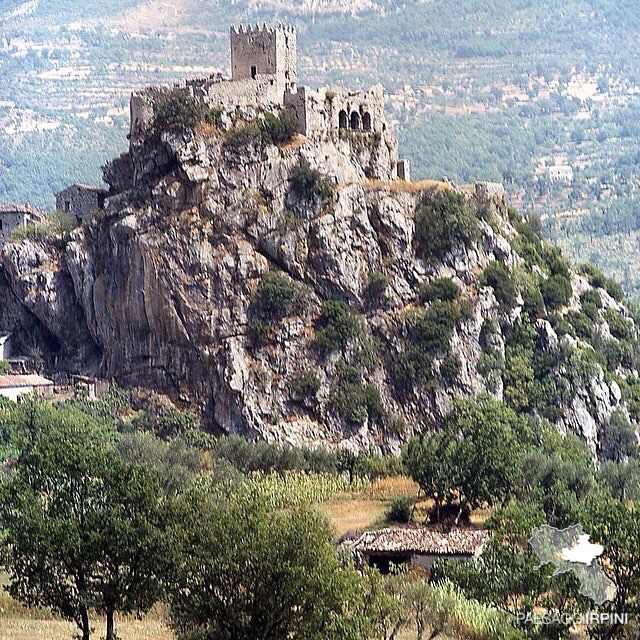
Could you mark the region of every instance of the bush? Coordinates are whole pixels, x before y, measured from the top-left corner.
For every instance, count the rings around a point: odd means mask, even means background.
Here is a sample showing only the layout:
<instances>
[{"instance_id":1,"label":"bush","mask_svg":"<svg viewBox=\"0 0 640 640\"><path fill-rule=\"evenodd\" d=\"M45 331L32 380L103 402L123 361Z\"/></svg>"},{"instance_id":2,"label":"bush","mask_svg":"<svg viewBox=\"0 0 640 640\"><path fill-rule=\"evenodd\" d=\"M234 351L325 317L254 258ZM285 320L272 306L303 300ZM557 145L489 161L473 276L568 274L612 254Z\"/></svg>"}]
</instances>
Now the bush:
<instances>
[{"instance_id":1,"label":"bush","mask_svg":"<svg viewBox=\"0 0 640 640\"><path fill-rule=\"evenodd\" d=\"M564 275L553 275L541 282L541 291L545 304L549 310L556 310L568 304L572 293L572 289L570 281Z\"/></svg>"},{"instance_id":2,"label":"bush","mask_svg":"<svg viewBox=\"0 0 640 640\"><path fill-rule=\"evenodd\" d=\"M368 282L366 292L366 297L373 302L380 302L384 300L389 282L388 278L383 272L374 271L369 274Z\"/></svg>"},{"instance_id":3,"label":"bush","mask_svg":"<svg viewBox=\"0 0 640 640\"><path fill-rule=\"evenodd\" d=\"M399 497L394 499L385 514L385 520L390 523L407 523L411 522L412 514L412 501L406 497Z\"/></svg>"},{"instance_id":4,"label":"bush","mask_svg":"<svg viewBox=\"0 0 640 640\"><path fill-rule=\"evenodd\" d=\"M493 288L495 296L503 309L512 309L516 304L517 291L510 270L501 262L493 261L485 269L480 279L481 285L490 286Z\"/></svg>"},{"instance_id":5,"label":"bush","mask_svg":"<svg viewBox=\"0 0 640 640\"><path fill-rule=\"evenodd\" d=\"M233 129L226 134L225 146L233 150L239 151L248 147L253 144L257 144L262 142L262 131L260 125L255 122L249 122L237 128Z\"/></svg>"},{"instance_id":6,"label":"bush","mask_svg":"<svg viewBox=\"0 0 640 640\"><path fill-rule=\"evenodd\" d=\"M605 284L605 288L608 294L614 299L619 302L622 302L624 298L624 292L621 286L617 282L612 279L607 279Z\"/></svg>"},{"instance_id":7,"label":"bush","mask_svg":"<svg viewBox=\"0 0 640 640\"><path fill-rule=\"evenodd\" d=\"M156 91L154 98L154 126L157 130L193 128L196 123L205 121L209 110L202 102L180 90L172 91Z\"/></svg>"},{"instance_id":8,"label":"bush","mask_svg":"<svg viewBox=\"0 0 640 640\"><path fill-rule=\"evenodd\" d=\"M282 272L273 271L265 274L262 278L256 290L253 302L256 311L262 318L276 320L281 319L289 315L303 315L308 308L309 304L309 297L306 288L293 280Z\"/></svg>"},{"instance_id":9,"label":"bush","mask_svg":"<svg viewBox=\"0 0 640 640\"><path fill-rule=\"evenodd\" d=\"M457 306L451 302L438 301L431 304L423 313L418 316L409 332L411 343L425 353L431 355L436 355L440 352L448 350L451 337L457 323L460 318L460 312Z\"/></svg>"},{"instance_id":10,"label":"bush","mask_svg":"<svg viewBox=\"0 0 640 640\"><path fill-rule=\"evenodd\" d=\"M462 368L461 361L455 354L449 353L440 364L440 373L444 380L452 384L458 377Z\"/></svg>"},{"instance_id":11,"label":"bush","mask_svg":"<svg viewBox=\"0 0 640 640\"><path fill-rule=\"evenodd\" d=\"M419 287L418 292L420 300L425 303L432 302L438 300L451 302L457 299L460 295L461 291L459 286L449 278L439 278L429 282L422 283Z\"/></svg>"},{"instance_id":12,"label":"bush","mask_svg":"<svg viewBox=\"0 0 640 640\"><path fill-rule=\"evenodd\" d=\"M590 342L593 338L594 330L594 322L585 312L568 312L565 317L568 322L570 322L575 331L575 335Z\"/></svg>"},{"instance_id":13,"label":"bush","mask_svg":"<svg viewBox=\"0 0 640 640\"><path fill-rule=\"evenodd\" d=\"M347 304L341 301L329 300L322 304L321 312L316 322L315 343L325 352L329 352L344 348L350 340L360 336L362 332L360 319Z\"/></svg>"},{"instance_id":14,"label":"bush","mask_svg":"<svg viewBox=\"0 0 640 640\"><path fill-rule=\"evenodd\" d=\"M633 338L633 326L630 321L617 311L611 308L606 310L605 314L605 318L608 324L611 335L616 338L623 340L629 340Z\"/></svg>"},{"instance_id":15,"label":"bush","mask_svg":"<svg viewBox=\"0 0 640 640\"><path fill-rule=\"evenodd\" d=\"M262 135L262 140L267 143L280 144L291 141L297 134L299 125L296 114L292 111L288 109L282 109L277 116L269 112L265 113L264 118L260 124Z\"/></svg>"},{"instance_id":16,"label":"bush","mask_svg":"<svg viewBox=\"0 0 640 640\"><path fill-rule=\"evenodd\" d=\"M294 397L302 399L314 398L318 392L321 386L318 376L312 371L307 370L300 372L294 376L290 384L290 391Z\"/></svg>"},{"instance_id":17,"label":"bush","mask_svg":"<svg viewBox=\"0 0 640 640\"><path fill-rule=\"evenodd\" d=\"M312 169L306 158L300 158L299 162L294 167L290 176L291 187L294 193L301 199L317 201L323 202L329 200L334 193L335 185L330 177L316 169Z\"/></svg>"},{"instance_id":18,"label":"bush","mask_svg":"<svg viewBox=\"0 0 640 640\"><path fill-rule=\"evenodd\" d=\"M331 401L332 406L342 418L353 424L362 424L367 418L371 421L377 421L382 418L384 412L380 392L372 385L366 385L362 382L360 372L354 367L341 362L338 368L336 380L332 390Z\"/></svg>"},{"instance_id":19,"label":"bush","mask_svg":"<svg viewBox=\"0 0 640 640\"><path fill-rule=\"evenodd\" d=\"M424 259L442 260L453 248L460 244L467 244L479 237L479 229L477 220L466 202L464 195L453 191L435 191L430 194L430 199L417 210L415 218L415 241L417 254Z\"/></svg>"}]
</instances>

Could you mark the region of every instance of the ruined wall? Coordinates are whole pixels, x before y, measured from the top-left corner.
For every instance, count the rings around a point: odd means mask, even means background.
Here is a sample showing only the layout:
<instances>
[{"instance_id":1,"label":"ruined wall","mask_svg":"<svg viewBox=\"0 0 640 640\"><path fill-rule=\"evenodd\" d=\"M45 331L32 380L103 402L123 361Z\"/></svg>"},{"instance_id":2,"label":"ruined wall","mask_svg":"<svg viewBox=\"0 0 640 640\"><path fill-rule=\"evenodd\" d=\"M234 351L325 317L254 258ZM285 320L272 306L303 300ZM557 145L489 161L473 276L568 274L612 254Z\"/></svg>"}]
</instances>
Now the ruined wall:
<instances>
[{"instance_id":1,"label":"ruined wall","mask_svg":"<svg viewBox=\"0 0 640 640\"><path fill-rule=\"evenodd\" d=\"M56 194L56 209L70 213L75 216L78 221L83 220L92 212L103 207L106 193L102 190L81 186L83 185L73 185Z\"/></svg>"},{"instance_id":2,"label":"ruined wall","mask_svg":"<svg viewBox=\"0 0 640 640\"><path fill-rule=\"evenodd\" d=\"M234 81L226 81L210 83L201 88L194 88L194 96L201 97L212 107L221 107L227 109L241 108L249 106L266 107L277 105L282 105L284 96L282 88L278 86L273 76L258 75L255 79L246 79Z\"/></svg>"},{"instance_id":3,"label":"ruined wall","mask_svg":"<svg viewBox=\"0 0 640 640\"><path fill-rule=\"evenodd\" d=\"M31 221L29 217L26 213L16 211L14 212L0 212L0 245L2 245L9 240L12 231L17 227L22 226L26 226L27 223Z\"/></svg>"}]
</instances>

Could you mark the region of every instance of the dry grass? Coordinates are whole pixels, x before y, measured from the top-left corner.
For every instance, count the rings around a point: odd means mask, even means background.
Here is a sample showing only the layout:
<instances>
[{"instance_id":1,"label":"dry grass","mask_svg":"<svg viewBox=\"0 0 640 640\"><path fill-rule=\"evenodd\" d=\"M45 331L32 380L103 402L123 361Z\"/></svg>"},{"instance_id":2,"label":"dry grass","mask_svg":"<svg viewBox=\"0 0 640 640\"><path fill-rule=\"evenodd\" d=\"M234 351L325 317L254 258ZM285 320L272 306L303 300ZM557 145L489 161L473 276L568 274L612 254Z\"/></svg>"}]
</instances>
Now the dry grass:
<instances>
[{"instance_id":1,"label":"dry grass","mask_svg":"<svg viewBox=\"0 0 640 640\"><path fill-rule=\"evenodd\" d=\"M393 192L417 193L423 191L432 189L441 190L452 190L453 187L449 184L441 181L433 180L424 180L415 182L398 180L398 181L367 180L364 184L365 188L380 190L384 189Z\"/></svg>"},{"instance_id":2,"label":"dry grass","mask_svg":"<svg viewBox=\"0 0 640 640\"><path fill-rule=\"evenodd\" d=\"M395 478L384 478L374 482L371 486L356 493L343 493L335 499L322 504L320 508L326 513L335 531L338 536L351 531L368 529L383 522L385 513L394 498L401 497L415 498L419 487L410 479L406 477L399 477Z\"/></svg>"},{"instance_id":3,"label":"dry grass","mask_svg":"<svg viewBox=\"0 0 640 640\"><path fill-rule=\"evenodd\" d=\"M37 620L25 618L0 617L0 640L71 640L77 635L77 629L74 624L57 620ZM147 619L140 621L124 621L115 624L119 637L129 640L175 640L175 636L161 622ZM104 636L104 631L96 625L95 632L96 637Z\"/></svg>"}]
</instances>

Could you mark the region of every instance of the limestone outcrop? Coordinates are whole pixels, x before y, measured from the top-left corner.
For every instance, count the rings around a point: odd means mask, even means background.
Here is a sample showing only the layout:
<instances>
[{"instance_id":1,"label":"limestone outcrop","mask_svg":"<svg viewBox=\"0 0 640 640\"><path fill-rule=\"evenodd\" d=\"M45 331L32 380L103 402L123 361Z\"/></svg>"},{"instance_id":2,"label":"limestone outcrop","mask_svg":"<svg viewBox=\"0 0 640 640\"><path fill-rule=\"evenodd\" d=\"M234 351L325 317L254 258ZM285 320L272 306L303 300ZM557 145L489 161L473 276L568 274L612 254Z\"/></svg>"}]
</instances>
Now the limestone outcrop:
<instances>
[{"instance_id":1,"label":"limestone outcrop","mask_svg":"<svg viewBox=\"0 0 640 640\"><path fill-rule=\"evenodd\" d=\"M75 371L96 372L125 386L151 389L197 411L208 430L276 441L397 449L411 434L434 427L456 398L488 393L518 405L521 381L505 370L505 358L514 358L513 336L532 304L520 283L507 301L500 284L487 277L488 268L527 279L552 277L520 252L522 236L501 194L486 188L465 192L443 184L370 181L347 140L308 141L301 137L283 146L253 141L232 147L224 133L200 129L162 132L133 145L129 153L105 167L105 178L112 188L103 213L77 229L65 240L30 240L9 244L2 253L3 319L27 341L37 342L52 364ZM598 362L586 371L571 366L572 358L592 348L582 340L555 333L559 316L580 304L579 293L593 289L584 277L573 274L571 301L552 315L542 303L529 327L537 352L550 354L549 371L566 381L562 404L548 413L561 428L581 433L595 451L601 428L616 407L626 408L617 383L606 379ZM451 246L439 256L425 248L417 212L452 202L473 216L473 232L461 238L452 231ZM304 305L265 315L257 306L256 293L266 273L281 272L290 289L304 297ZM351 333L339 336L338 347L328 348L318 340L327 301L339 301L348 311ZM445 279L459 290L449 299L427 294L424 285ZM438 314L438 306L455 316L448 325ZM617 303L600 288L605 308ZM522 400L522 411L545 411ZM615 311L632 323L622 306Z\"/></svg>"}]
</instances>

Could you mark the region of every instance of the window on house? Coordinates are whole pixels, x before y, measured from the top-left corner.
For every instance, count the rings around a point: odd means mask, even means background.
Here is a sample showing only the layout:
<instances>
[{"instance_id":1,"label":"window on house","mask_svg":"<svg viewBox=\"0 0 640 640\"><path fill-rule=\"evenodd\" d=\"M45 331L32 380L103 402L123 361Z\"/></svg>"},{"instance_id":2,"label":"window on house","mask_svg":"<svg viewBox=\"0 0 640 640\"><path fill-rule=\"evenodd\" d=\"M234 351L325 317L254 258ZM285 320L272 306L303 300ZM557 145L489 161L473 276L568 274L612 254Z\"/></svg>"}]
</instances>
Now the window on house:
<instances>
[{"instance_id":1,"label":"window on house","mask_svg":"<svg viewBox=\"0 0 640 640\"><path fill-rule=\"evenodd\" d=\"M257 67L255 66L251 66L251 75L252 79L255 79L257 74Z\"/></svg>"},{"instance_id":2,"label":"window on house","mask_svg":"<svg viewBox=\"0 0 640 640\"><path fill-rule=\"evenodd\" d=\"M71 208L70 205L70 201L65 201L64 207L64 211L66 212L70 212Z\"/></svg>"}]
</instances>

